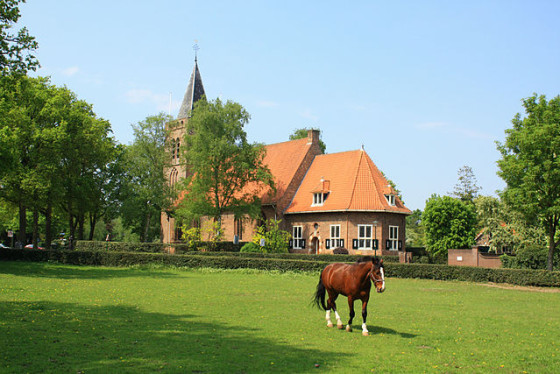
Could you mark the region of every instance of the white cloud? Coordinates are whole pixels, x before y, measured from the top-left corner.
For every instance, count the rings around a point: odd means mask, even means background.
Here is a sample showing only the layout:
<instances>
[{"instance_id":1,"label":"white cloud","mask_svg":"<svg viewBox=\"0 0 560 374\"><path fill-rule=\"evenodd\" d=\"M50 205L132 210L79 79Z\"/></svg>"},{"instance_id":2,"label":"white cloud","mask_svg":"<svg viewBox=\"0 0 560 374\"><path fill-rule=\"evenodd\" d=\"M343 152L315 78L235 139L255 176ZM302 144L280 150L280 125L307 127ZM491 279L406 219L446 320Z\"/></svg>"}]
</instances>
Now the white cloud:
<instances>
[{"instance_id":1,"label":"white cloud","mask_svg":"<svg viewBox=\"0 0 560 374\"><path fill-rule=\"evenodd\" d=\"M178 110L181 104L181 101L172 100L170 104L170 99L168 94L161 94L155 93L150 90L146 89L131 89L125 93L125 97L127 102L131 104L150 104L155 106L158 111L164 111L166 112L171 109L172 113Z\"/></svg>"},{"instance_id":2,"label":"white cloud","mask_svg":"<svg viewBox=\"0 0 560 374\"><path fill-rule=\"evenodd\" d=\"M78 73L79 69L77 66L73 66L62 70L62 74L66 76L73 76Z\"/></svg>"}]
</instances>

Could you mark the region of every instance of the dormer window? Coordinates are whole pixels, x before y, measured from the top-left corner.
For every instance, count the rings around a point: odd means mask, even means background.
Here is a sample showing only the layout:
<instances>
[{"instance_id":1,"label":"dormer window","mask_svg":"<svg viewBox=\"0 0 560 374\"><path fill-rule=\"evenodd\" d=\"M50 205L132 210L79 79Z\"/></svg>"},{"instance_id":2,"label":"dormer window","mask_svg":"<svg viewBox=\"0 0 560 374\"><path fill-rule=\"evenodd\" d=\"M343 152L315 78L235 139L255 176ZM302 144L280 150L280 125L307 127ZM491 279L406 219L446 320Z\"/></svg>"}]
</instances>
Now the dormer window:
<instances>
[{"instance_id":1,"label":"dormer window","mask_svg":"<svg viewBox=\"0 0 560 374\"><path fill-rule=\"evenodd\" d=\"M395 199L395 195L391 194L386 194L385 197L390 206L395 206L396 204Z\"/></svg>"},{"instance_id":2,"label":"dormer window","mask_svg":"<svg viewBox=\"0 0 560 374\"><path fill-rule=\"evenodd\" d=\"M326 194L325 194L321 192L317 193L314 193L313 196L313 202L312 206L322 206L326 198Z\"/></svg>"}]
</instances>

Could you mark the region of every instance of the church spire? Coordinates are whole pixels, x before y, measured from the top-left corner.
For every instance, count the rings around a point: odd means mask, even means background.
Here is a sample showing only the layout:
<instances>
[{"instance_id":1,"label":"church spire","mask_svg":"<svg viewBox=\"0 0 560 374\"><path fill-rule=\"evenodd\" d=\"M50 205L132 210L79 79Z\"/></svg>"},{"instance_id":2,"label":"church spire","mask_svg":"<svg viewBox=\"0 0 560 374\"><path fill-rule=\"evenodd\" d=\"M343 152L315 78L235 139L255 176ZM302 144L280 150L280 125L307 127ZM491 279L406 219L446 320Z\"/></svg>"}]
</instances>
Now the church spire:
<instances>
[{"instance_id":1,"label":"church spire","mask_svg":"<svg viewBox=\"0 0 560 374\"><path fill-rule=\"evenodd\" d=\"M197 60L197 56L198 46L195 44L194 48L195 52L195 62L193 70L181 105L177 119L188 118L194 106L194 103L202 98L205 94L204 87L201 78L200 72L198 66Z\"/></svg>"}]
</instances>

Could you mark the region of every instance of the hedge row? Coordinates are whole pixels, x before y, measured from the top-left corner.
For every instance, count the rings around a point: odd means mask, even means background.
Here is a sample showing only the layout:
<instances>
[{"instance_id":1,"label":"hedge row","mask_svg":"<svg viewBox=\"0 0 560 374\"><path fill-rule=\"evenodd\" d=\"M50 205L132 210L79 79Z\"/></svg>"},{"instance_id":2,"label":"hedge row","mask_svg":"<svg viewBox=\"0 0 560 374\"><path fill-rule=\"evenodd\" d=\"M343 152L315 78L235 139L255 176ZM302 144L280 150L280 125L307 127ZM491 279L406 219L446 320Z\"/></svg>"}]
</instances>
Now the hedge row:
<instances>
[{"instance_id":1,"label":"hedge row","mask_svg":"<svg viewBox=\"0 0 560 374\"><path fill-rule=\"evenodd\" d=\"M118 242L88 241L77 241L75 247L76 250L83 251L106 251L129 252L158 253L169 253L171 248L177 253L186 253L191 251L195 251L199 248L203 248L208 251L239 252L241 248L246 242L242 242L235 244L232 242L216 242L214 248L212 248L212 244L203 242L198 243L197 248L193 248L186 244L173 244L173 245L161 243L140 243Z\"/></svg>"},{"instance_id":2,"label":"hedge row","mask_svg":"<svg viewBox=\"0 0 560 374\"><path fill-rule=\"evenodd\" d=\"M271 258L320 261L333 262L353 262L364 256L356 255L348 255L342 254L338 255L328 254L310 254L288 253L269 253L239 252L240 247L245 243L234 244L231 242L221 242L217 243L217 251L199 251L189 247L185 244L173 244L173 245L158 243L134 243L112 242L90 241L78 241L76 244L76 250L81 251L104 251L158 253L169 253L170 247L174 248L176 254L214 256L235 256L253 258ZM383 256L384 262L399 262L398 256Z\"/></svg>"},{"instance_id":3,"label":"hedge row","mask_svg":"<svg viewBox=\"0 0 560 374\"><path fill-rule=\"evenodd\" d=\"M324 268L327 264L336 260L330 256L329 261L312 259L294 258L289 259L270 256L232 256L200 254L178 255L170 255L162 253L117 252L105 251L53 251L8 249L0 251L0 260L9 261L25 261L44 262L48 261L76 265L111 266L126 266L152 264L160 264L172 266L193 268L200 267L208 267L228 269L245 268L286 271L302 271L317 272ZM461 281L505 283L524 286L560 287L560 272L556 271L508 269L495 269L425 264L412 264L386 263L385 268L387 277L404 278L415 278L441 280L457 280ZM347 255L344 259L349 260Z\"/></svg>"}]
</instances>

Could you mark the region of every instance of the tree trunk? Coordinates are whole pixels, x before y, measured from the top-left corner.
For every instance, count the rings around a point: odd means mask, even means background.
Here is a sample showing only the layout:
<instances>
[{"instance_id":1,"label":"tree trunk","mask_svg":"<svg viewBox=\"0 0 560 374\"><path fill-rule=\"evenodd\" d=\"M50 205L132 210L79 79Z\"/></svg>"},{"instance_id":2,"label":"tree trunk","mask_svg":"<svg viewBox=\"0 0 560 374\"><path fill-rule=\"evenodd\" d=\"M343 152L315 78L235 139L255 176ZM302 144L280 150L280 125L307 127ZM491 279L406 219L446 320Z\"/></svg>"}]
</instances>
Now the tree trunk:
<instances>
[{"instance_id":1,"label":"tree trunk","mask_svg":"<svg viewBox=\"0 0 560 374\"><path fill-rule=\"evenodd\" d=\"M145 242L149 241L148 240L149 231L151 218L151 214L148 209L148 214L147 212L145 227L142 241Z\"/></svg>"},{"instance_id":2,"label":"tree trunk","mask_svg":"<svg viewBox=\"0 0 560 374\"><path fill-rule=\"evenodd\" d=\"M19 225L18 240L21 244L22 247L25 246L27 241L26 236L27 223L26 216L26 207L24 206L22 202L20 202L19 205Z\"/></svg>"},{"instance_id":3,"label":"tree trunk","mask_svg":"<svg viewBox=\"0 0 560 374\"><path fill-rule=\"evenodd\" d=\"M47 206L45 214L45 247L50 249L51 248L52 240L52 207L51 203L48 203Z\"/></svg>"},{"instance_id":4,"label":"tree trunk","mask_svg":"<svg viewBox=\"0 0 560 374\"><path fill-rule=\"evenodd\" d=\"M38 227L39 215L38 208L34 206L33 213L33 226L32 241L33 247L34 249L38 249Z\"/></svg>"},{"instance_id":5,"label":"tree trunk","mask_svg":"<svg viewBox=\"0 0 560 374\"><path fill-rule=\"evenodd\" d=\"M70 201L68 204L68 217L69 231L70 229L69 236L69 250L73 250L75 246L74 247L75 235L75 228L74 219L72 213L72 205Z\"/></svg>"},{"instance_id":6,"label":"tree trunk","mask_svg":"<svg viewBox=\"0 0 560 374\"><path fill-rule=\"evenodd\" d=\"M95 228L97 221L97 215L93 213L90 213L90 226L89 239L87 240L93 241L94 234Z\"/></svg>"},{"instance_id":7,"label":"tree trunk","mask_svg":"<svg viewBox=\"0 0 560 374\"><path fill-rule=\"evenodd\" d=\"M78 219L77 217L78 223L78 231L77 236L78 234L78 240L84 240L84 236L85 228L84 230L85 217L83 214L79 214Z\"/></svg>"}]
</instances>

